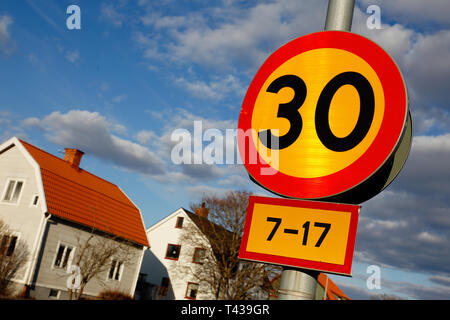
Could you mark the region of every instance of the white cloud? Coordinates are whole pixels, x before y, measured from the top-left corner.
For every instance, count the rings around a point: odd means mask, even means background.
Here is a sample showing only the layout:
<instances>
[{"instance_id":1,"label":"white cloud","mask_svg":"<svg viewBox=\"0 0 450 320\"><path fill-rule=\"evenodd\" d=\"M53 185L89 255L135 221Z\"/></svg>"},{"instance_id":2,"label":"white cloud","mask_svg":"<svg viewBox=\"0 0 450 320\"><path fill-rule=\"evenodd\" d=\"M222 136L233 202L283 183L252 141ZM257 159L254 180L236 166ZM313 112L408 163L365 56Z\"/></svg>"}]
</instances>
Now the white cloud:
<instances>
[{"instance_id":1,"label":"white cloud","mask_svg":"<svg viewBox=\"0 0 450 320\"><path fill-rule=\"evenodd\" d=\"M415 136L412 142L412 146L413 152L427 153L430 154L431 152L443 154L450 155L450 133L436 136Z\"/></svg>"},{"instance_id":2,"label":"white cloud","mask_svg":"<svg viewBox=\"0 0 450 320\"><path fill-rule=\"evenodd\" d=\"M450 50L450 30L443 30L438 32L426 35L422 34L418 34L415 42L405 56L403 62L405 73L408 75L409 85L413 87L422 102L441 103L448 105L448 100L450 96L448 89L448 84L450 81Z\"/></svg>"},{"instance_id":3,"label":"white cloud","mask_svg":"<svg viewBox=\"0 0 450 320\"><path fill-rule=\"evenodd\" d=\"M48 140L61 146L66 147L76 147L83 151L88 155L92 155L103 160L111 162L127 170L138 173L151 175L164 173L165 167L165 162L147 148L133 142L111 134L111 130L120 131L124 132L124 127L109 121L103 116L97 112L93 112L81 110L72 110L64 114L58 111L54 112L40 120L36 118L29 118L24 120L24 124L37 126L38 125L46 130L45 134Z\"/></svg>"},{"instance_id":4,"label":"white cloud","mask_svg":"<svg viewBox=\"0 0 450 320\"><path fill-rule=\"evenodd\" d=\"M188 91L194 96L207 100L216 100L214 101L222 100L230 95L237 96L241 96L245 94L245 90L241 84L238 78L230 74L229 75L213 80L208 83L203 81L195 80L187 80L182 77L176 79L176 82L179 86L184 88Z\"/></svg>"},{"instance_id":5,"label":"white cloud","mask_svg":"<svg viewBox=\"0 0 450 320\"><path fill-rule=\"evenodd\" d=\"M108 22L118 28L122 27L123 24L125 20L125 15L121 13L120 12L120 8L124 5L118 4L118 6L114 5L116 4L111 3L102 3L100 7L100 19Z\"/></svg>"},{"instance_id":6,"label":"white cloud","mask_svg":"<svg viewBox=\"0 0 450 320\"><path fill-rule=\"evenodd\" d=\"M111 101L114 103L120 103L124 101L128 98L128 95L124 94L122 94L120 95L114 96Z\"/></svg>"},{"instance_id":7,"label":"white cloud","mask_svg":"<svg viewBox=\"0 0 450 320\"><path fill-rule=\"evenodd\" d=\"M436 244L445 242L446 241L445 237L441 236L434 235L426 231L423 231L417 235L417 239L428 243L432 243Z\"/></svg>"},{"instance_id":8,"label":"white cloud","mask_svg":"<svg viewBox=\"0 0 450 320\"><path fill-rule=\"evenodd\" d=\"M300 35L302 31L306 33L319 30L323 27L325 19L326 3L317 1L307 0L303 1L283 0L282 1L261 3L249 8L239 8L235 6L214 7L194 12L188 12L183 16L165 16L157 12L146 13L141 19L144 25L156 28L159 34L162 28L168 32L164 42L156 49L160 53L165 53L164 57L172 61L185 62L193 62L203 66L211 66L226 70L233 69L237 62L246 72L260 65L270 52L286 42Z\"/></svg>"},{"instance_id":9,"label":"white cloud","mask_svg":"<svg viewBox=\"0 0 450 320\"><path fill-rule=\"evenodd\" d=\"M65 57L69 62L74 63L79 60L80 56L78 49L73 51L67 51L65 55Z\"/></svg>"},{"instance_id":10,"label":"white cloud","mask_svg":"<svg viewBox=\"0 0 450 320\"><path fill-rule=\"evenodd\" d=\"M152 131L144 130L140 130L136 135L136 139L142 144L146 144L152 140L153 140L157 139L157 135Z\"/></svg>"},{"instance_id":11,"label":"white cloud","mask_svg":"<svg viewBox=\"0 0 450 320\"><path fill-rule=\"evenodd\" d=\"M8 15L5 14L0 16L0 46L4 54L9 55L13 52L14 48L14 44L11 38L10 31L10 26L12 25L13 21L12 17Z\"/></svg>"}]
</instances>

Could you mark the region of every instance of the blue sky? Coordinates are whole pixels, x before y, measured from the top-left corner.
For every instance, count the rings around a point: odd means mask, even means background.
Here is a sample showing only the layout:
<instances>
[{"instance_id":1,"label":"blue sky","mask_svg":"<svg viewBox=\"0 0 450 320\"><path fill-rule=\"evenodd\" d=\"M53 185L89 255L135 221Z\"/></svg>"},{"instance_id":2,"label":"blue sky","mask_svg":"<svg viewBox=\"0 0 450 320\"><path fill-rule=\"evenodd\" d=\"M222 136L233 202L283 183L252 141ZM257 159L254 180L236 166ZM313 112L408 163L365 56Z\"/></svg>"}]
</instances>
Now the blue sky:
<instances>
[{"instance_id":1,"label":"blue sky","mask_svg":"<svg viewBox=\"0 0 450 320\"><path fill-rule=\"evenodd\" d=\"M307 0L249 1L227 0L219 1L141 0L91 1L39 0L5 0L0 3L0 141L17 136L60 157L64 147L77 147L86 152L81 167L120 186L141 209L147 227L179 208L199 199L204 192L222 194L228 190L244 188L260 194L271 195L251 183L242 165L174 165L169 155L175 142L170 139L173 130L183 128L192 133L194 121L202 121L203 129L214 128L223 131L236 128L243 98L255 72L268 56L283 44L297 37L324 29L327 1ZM392 55L400 67L408 85L414 128L413 146L405 167L393 184L379 195L363 204L360 215L352 278L332 277L352 298L367 298L374 294L387 293L410 299L450 299L450 248L449 241L450 219L450 93L448 89L450 81L450 3L445 0L422 1L418 0L380 1L360 0L355 9L352 31L373 39ZM66 8L75 3L81 8L81 30L68 30ZM369 290L366 286L368 265L381 266L381 290ZM376 3L381 9L381 29L368 30L366 7Z\"/></svg>"}]
</instances>

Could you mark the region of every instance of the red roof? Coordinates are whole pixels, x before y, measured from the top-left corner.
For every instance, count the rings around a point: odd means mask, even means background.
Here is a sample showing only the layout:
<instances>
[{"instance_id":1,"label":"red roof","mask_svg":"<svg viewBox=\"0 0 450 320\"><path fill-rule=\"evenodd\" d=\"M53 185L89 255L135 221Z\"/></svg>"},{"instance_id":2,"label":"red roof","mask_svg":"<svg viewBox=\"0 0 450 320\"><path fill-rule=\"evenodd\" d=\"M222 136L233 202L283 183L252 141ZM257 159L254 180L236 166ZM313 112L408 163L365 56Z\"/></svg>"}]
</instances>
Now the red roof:
<instances>
[{"instance_id":1,"label":"red roof","mask_svg":"<svg viewBox=\"0 0 450 320\"><path fill-rule=\"evenodd\" d=\"M20 141L40 167L47 207L49 214L106 232L148 247L148 242L140 211L117 186L82 169L77 169L73 167L66 161L48 153L20 139Z\"/></svg>"},{"instance_id":2,"label":"red roof","mask_svg":"<svg viewBox=\"0 0 450 320\"><path fill-rule=\"evenodd\" d=\"M324 288L327 287L327 293L326 300L335 300L339 299L344 300L350 300L350 298L324 273L320 273L317 280L320 285ZM327 277L328 279L328 284L327 281Z\"/></svg>"}]
</instances>

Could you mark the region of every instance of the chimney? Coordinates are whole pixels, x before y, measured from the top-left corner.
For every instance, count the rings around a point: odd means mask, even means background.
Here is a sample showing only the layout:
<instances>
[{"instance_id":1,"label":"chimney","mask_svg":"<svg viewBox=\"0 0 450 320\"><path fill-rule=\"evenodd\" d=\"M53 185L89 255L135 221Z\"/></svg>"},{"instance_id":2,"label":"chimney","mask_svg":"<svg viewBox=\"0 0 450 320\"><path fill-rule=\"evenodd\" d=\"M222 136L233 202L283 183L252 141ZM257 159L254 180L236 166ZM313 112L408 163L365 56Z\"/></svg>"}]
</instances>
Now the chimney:
<instances>
[{"instance_id":1,"label":"chimney","mask_svg":"<svg viewBox=\"0 0 450 320\"><path fill-rule=\"evenodd\" d=\"M70 163L75 169L79 169L80 162L84 152L81 151L77 149L69 148L65 148L65 153L64 160Z\"/></svg>"},{"instance_id":2,"label":"chimney","mask_svg":"<svg viewBox=\"0 0 450 320\"><path fill-rule=\"evenodd\" d=\"M195 210L195 214L199 216L200 217L206 218L207 220L209 212L209 211L205 206L205 202L203 202L201 207L200 207Z\"/></svg>"}]
</instances>

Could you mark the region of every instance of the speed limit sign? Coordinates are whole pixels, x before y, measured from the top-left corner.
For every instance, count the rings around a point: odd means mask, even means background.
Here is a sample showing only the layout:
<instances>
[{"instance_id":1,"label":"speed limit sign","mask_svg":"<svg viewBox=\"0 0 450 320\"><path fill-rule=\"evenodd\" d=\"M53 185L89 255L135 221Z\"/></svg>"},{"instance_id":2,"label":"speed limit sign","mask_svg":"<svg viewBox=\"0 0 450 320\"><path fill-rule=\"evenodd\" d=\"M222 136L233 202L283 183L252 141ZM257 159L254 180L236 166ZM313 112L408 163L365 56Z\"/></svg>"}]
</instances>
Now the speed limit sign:
<instances>
[{"instance_id":1,"label":"speed limit sign","mask_svg":"<svg viewBox=\"0 0 450 320\"><path fill-rule=\"evenodd\" d=\"M288 43L273 53L260 68L251 83L244 99L238 125L238 142L242 160L251 178L266 189L283 196L302 199L337 199L341 196L355 195L362 188L378 192L392 180L403 164L409 151L411 136L407 129L411 129L406 86L398 67L389 55L379 46L366 38L352 33L339 31L325 31L303 36ZM408 150L395 160L396 152L400 149ZM356 203L366 199L362 197L354 196ZM371 188L367 186L369 182L378 185Z\"/></svg>"}]
</instances>

